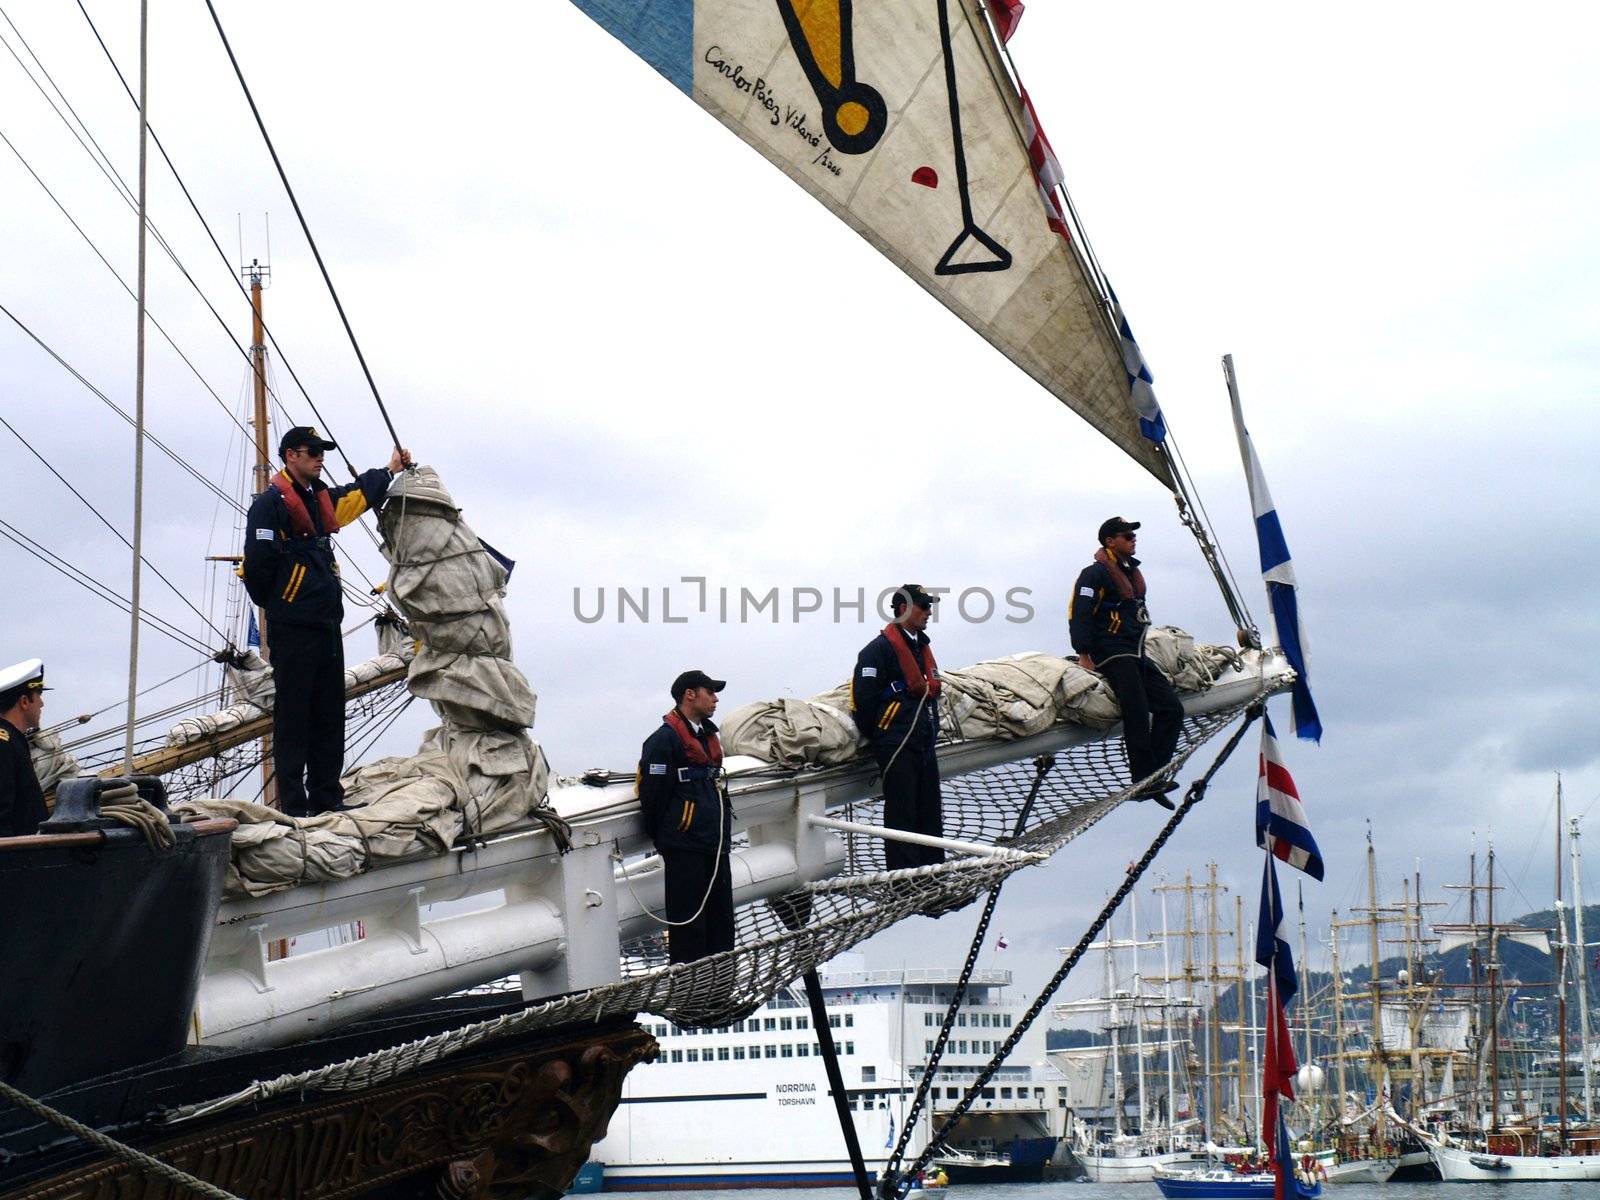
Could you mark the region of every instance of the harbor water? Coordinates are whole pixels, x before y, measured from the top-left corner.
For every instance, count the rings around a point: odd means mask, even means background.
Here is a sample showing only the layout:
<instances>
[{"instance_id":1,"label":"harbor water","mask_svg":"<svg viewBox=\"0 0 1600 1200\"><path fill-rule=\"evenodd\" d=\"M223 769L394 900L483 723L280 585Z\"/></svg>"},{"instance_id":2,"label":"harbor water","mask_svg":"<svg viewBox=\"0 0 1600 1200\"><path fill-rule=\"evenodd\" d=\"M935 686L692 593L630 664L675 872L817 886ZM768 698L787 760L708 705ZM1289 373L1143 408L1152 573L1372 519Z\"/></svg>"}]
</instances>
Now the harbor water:
<instances>
[{"instance_id":1,"label":"harbor water","mask_svg":"<svg viewBox=\"0 0 1600 1200\"><path fill-rule=\"evenodd\" d=\"M1600 1184L1575 1181L1568 1183L1438 1183L1343 1184L1324 1188L1324 1200L1469 1200L1474 1197L1492 1197L1496 1200L1593 1200L1600 1192ZM929 1197L947 1197L951 1200L1161 1200L1156 1184L1096 1184L1083 1182L1034 1184L1026 1183L955 1186L926 1193ZM782 1194L796 1194L784 1189L719 1190L672 1192L676 1200L772 1200ZM799 1194L814 1200L860 1200L855 1189L846 1188L799 1189Z\"/></svg>"}]
</instances>

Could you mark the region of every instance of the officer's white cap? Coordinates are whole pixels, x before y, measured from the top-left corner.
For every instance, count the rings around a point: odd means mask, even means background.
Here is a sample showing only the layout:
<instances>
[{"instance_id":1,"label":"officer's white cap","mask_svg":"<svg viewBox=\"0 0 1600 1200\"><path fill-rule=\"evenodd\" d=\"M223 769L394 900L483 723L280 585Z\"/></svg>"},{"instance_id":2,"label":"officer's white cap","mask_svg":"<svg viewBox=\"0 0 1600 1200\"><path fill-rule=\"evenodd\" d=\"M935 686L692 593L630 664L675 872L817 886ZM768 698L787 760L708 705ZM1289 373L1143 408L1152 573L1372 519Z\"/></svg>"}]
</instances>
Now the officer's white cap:
<instances>
[{"instance_id":1,"label":"officer's white cap","mask_svg":"<svg viewBox=\"0 0 1600 1200\"><path fill-rule=\"evenodd\" d=\"M0 692L6 692L25 685L34 684L37 690L50 690L43 687L44 667L42 659L31 658L0 670Z\"/></svg>"}]
</instances>

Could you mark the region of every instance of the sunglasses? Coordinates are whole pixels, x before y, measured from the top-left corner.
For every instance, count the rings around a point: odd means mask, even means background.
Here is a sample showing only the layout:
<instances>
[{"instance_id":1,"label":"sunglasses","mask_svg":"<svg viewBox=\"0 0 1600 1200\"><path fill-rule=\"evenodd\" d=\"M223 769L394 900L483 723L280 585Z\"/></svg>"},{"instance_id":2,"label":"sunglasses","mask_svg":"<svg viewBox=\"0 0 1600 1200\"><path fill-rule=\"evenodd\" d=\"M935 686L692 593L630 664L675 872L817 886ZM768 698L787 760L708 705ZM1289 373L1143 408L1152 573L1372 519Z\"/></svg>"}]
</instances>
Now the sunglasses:
<instances>
[{"instance_id":1,"label":"sunglasses","mask_svg":"<svg viewBox=\"0 0 1600 1200\"><path fill-rule=\"evenodd\" d=\"M325 457L325 450L320 448L314 449L307 447L299 447L299 452L310 457L320 459Z\"/></svg>"}]
</instances>

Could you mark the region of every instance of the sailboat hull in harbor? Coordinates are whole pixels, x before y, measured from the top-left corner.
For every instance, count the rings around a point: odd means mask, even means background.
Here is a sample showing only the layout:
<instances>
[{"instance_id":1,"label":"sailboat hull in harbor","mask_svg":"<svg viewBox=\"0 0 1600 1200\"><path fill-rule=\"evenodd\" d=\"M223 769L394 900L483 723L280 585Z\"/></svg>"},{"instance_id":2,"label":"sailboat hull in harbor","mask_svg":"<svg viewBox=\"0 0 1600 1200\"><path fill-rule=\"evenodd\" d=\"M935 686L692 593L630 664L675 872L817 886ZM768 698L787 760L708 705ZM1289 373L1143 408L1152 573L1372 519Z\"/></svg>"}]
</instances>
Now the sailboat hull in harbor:
<instances>
[{"instance_id":1,"label":"sailboat hull in harbor","mask_svg":"<svg viewBox=\"0 0 1600 1200\"><path fill-rule=\"evenodd\" d=\"M1596 1181L1600 1181L1600 1154L1561 1156L1537 1156L1503 1155L1444 1146L1432 1146L1430 1151L1443 1180L1447 1182Z\"/></svg>"},{"instance_id":2,"label":"sailboat hull in harbor","mask_svg":"<svg viewBox=\"0 0 1600 1200\"><path fill-rule=\"evenodd\" d=\"M1196 1156L1190 1152L1173 1152L1150 1155L1099 1155L1075 1150L1075 1157L1090 1181L1097 1183L1148 1183L1156 1180L1162 1171L1178 1169L1196 1162Z\"/></svg>"}]
</instances>

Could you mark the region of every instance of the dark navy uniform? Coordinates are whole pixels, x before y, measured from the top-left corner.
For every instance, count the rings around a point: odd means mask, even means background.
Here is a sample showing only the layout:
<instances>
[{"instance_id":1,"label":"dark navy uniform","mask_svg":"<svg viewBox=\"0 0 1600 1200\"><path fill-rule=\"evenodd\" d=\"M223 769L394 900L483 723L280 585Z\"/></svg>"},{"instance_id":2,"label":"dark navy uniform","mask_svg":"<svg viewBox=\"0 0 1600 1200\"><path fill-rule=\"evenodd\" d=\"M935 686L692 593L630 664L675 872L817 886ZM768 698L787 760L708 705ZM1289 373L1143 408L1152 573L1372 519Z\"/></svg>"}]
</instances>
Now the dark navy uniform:
<instances>
[{"instance_id":1,"label":"dark navy uniform","mask_svg":"<svg viewBox=\"0 0 1600 1200\"><path fill-rule=\"evenodd\" d=\"M931 642L925 634L913 634L897 626L880 634L859 653L851 684L851 712L883 775L884 822L887 827L934 836L943 836L941 787L936 752L939 723L937 697L923 698L908 689L906 676L890 637L898 638L920 663ZM885 866L892 870L944 862L943 850L884 839Z\"/></svg>"},{"instance_id":2,"label":"dark navy uniform","mask_svg":"<svg viewBox=\"0 0 1600 1200\"><path fill-rule=\"evenodd\" d=\"M340 580L331 537L340 528L381 504L393 476L382 467L361 473L353 483L330 489L318 479L310 488L287 482L300 503L295 510L277 485L270 487L253 500L246 522L244 580L251 599L265 611L274 685L274 770L281 806L290 815L308 815L338 808L344 795L339 781L344 761L344 659L340 627L344 612ZM300 528L297 512L309 519L309 528Z\"/></svg>"},{"instance_id":3,"label":"dark navy uniform","mask_svg":"<svg viewBox=\"0 0 1600 1200\"><path fill-rule=\"evenodd\" d=\"M729 858L733 814L720 778L721 753L715 723L705 718L697 732L685 721L685 727L700 745L705 763L696 766L677 732L667 720L643 743L638 776L638 793L645 827L664 863L665 917L675 923L668 933L670 962L688 962L734 948L735 927Z\"/></svg>"},{"instance_id":4,"label":"dark navy uniform","mask_svg":"<svg viewBox=\"0 0 1600 1200\"><path fill-rule=\"evenodd\" d=\"M48 815L43 793L32 764L30 744L25 734L0 717L0 836L20 836L34 834Z\"/></svg>"},{"instance_id":5,"label":"dark navy uniform","mask_svg":"<svg viewBox=\"0 0 1600 1200\"><path fill-rule=\"evenodd\" d=\"M1117 697L1123 715L1124 741L1132 781L1142 780L1172 760L1184 718L1182 703L1164 673L1144 653L1145 640L1150 621L1143 594L1123 597L1108 566L1096 560L1079 574L1069 606L1069 631L1073 650L1090 656L1096 669L1107 679ZM1126 578L1138 572L1139 559L1126 555L1118 560Z\"/></svg>"}]
</instances>

